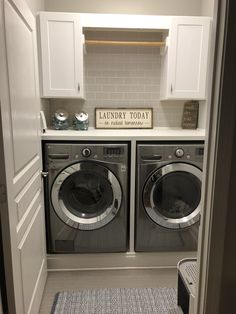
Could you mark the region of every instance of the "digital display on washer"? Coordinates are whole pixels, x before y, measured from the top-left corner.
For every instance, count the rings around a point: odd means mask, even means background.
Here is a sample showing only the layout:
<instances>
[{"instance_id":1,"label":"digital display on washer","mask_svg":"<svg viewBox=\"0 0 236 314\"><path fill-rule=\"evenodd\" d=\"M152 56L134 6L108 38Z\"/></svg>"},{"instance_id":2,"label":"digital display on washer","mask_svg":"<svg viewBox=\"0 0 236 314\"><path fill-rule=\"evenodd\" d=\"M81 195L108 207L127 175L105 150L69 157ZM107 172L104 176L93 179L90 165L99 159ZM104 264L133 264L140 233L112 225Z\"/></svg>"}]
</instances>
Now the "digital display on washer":
<instances>
[{"instance_id":1,"label":"digital display on washer","mask_svg":"<svg viewBox=\"0 0 236 314\"><path fill-rule=\"evenodd\" d=\"M196 155L199 156L203 156L204 152L204 147L199 147L197 148L196 149Z\"/></svg>"},{"instance_id":2,"label":"digital display on washer","mask_svg":"<svg viewBox=\"0 0 236 314\"><path fill-rule=\"evenodd\" d=\"M103 153L104 155L108 155L110 156L119 155L123 154L124 149L122 148L124 147L104 147L103 149Z\"/></svg>"}]
</instances>

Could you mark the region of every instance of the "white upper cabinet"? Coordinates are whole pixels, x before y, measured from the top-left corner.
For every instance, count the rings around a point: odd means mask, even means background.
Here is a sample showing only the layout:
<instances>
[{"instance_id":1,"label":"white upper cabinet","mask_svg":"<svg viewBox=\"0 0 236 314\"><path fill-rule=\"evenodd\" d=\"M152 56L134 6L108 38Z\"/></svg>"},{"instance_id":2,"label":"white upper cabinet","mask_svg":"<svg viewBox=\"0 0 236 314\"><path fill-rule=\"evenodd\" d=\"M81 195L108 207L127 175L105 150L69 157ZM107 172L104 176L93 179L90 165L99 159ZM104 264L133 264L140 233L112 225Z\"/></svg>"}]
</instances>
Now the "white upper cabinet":
<instances>
[{"instance_id":1,"label":"white upper cabinet","mask_svg":"<svg viewBox=\"0 0 236 314\"><path fill-rule=\"evenodd\" d=\"M83 14L74 13L42 12L39 16L40 23L42 84L41 85L41 96L49 98L84 98L84 73L83 50L83 38L82 28L115 29L119 26L120 29L148 29L169 32L168 43L162 54L161 93L161 100L173 99L194 99L198 100L205 99L206 95L208 56L209 52L210 24L211 19L206 17L156 17L139 16L139 18L129 15L127 20L122 21L122 16L117 15Z\"/></svg>"},{"instance_id":2,"label":"white upper cabinet","mask_svg":"<svg viewBox=\"0 0 236 314\"><path fill-rule=\"evenodd\" d=\"M41 97L56 98L84 98L84 87L83 42L82 26L80 24L79 15L71 13L59 13L43 12L39 14L40 26L41 52L42 85L41 92Z\"/></svg>"},{"instance_id":3,"label":"white upper cabinet","mask_svg":"<svg viewBox=\"0 0 236 314\"><path fill-rule=\"evenodd\" d=\"M206 84L208 60L210 26L210 18L202 17L173 17L169 37L167 41L167 46L162 56L162 66L161 89L161 100L170 99L194 99L198 100L205 99L206 95Z\"/></svg>"}]
</instances>

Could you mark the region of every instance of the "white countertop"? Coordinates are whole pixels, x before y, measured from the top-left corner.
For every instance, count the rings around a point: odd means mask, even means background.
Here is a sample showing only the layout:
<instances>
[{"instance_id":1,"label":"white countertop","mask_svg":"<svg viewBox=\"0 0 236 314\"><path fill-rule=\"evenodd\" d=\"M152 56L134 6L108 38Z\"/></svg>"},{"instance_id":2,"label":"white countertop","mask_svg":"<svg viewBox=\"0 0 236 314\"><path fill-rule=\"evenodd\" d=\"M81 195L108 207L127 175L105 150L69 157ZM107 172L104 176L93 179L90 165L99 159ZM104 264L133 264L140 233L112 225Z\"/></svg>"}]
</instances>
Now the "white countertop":
<instances>
[{"instance_id":1,"label":"white countertop","mask_svg":"<svg viewBox=\"0 0 236 314\"><path fill-rule=\"evenodd\" d=\"M185 141L192 140L205 140L205 129L190 130L178 128L164 128L142 129L97 129L90 127L88 131L64 130L57 130L47 129L45 133L42 134L42 140L181 140Z\"/></svg>"}]
</instances>

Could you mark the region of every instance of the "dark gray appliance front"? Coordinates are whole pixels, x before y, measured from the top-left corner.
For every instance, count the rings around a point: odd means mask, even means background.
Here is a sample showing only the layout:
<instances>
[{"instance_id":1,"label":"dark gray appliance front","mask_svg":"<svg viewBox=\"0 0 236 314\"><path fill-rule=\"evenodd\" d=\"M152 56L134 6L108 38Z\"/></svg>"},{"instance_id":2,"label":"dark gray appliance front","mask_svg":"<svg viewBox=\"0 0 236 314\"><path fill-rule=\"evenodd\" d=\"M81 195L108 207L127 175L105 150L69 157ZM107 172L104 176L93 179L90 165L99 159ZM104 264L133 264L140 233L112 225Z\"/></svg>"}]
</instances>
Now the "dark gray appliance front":
<instances>
[{"instance_id":1,"label":"dark gray appliance front","mask_svg":"<svg viewBox=\"0 0 236 314\"><path fill-rule=\"evenodd\" d=\"M128 158L129 149L127 143L45 143L44 148L44 170L49 173L46 183L46 211L47 233L47 247L49 253L74 253L79 252L84 253L107 252L123 252L127 251L128 238L128 195L129 191L128 186Z\"/></svg>"},{"instance_id":2,"label":"dark gray appliance front","mask_svg":"<svg viewBox=\"0 0 236 314\"><path fill-rule=\"evenodd\" d=\"M201 204L201 189L202 173L203 153L204 147L203 143L149 143L139 143L137 146L137 173L136 196L136 213L135 236L135 250L140 252L151 251L159 252L186 251L195 251L197 247L198 232Z\"/></svg>"}]
</instances>

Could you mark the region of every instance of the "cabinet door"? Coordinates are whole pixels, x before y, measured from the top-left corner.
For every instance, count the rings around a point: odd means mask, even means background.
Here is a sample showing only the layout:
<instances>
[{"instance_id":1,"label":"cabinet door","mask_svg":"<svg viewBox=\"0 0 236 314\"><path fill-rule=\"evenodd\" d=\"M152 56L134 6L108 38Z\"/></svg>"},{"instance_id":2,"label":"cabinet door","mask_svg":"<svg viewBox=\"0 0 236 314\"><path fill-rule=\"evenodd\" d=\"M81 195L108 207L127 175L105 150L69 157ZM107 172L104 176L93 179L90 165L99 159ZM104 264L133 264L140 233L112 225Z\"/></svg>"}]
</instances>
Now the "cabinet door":
<instances>
[{"instance_id":1,"label":"cabinet door","mask_svg":"<svg viewBox=\"0 0 236 314\"><path fill-rule=\"evenodd\" d=\"M209 18L190 17L177 17L173 19L170 33L169 62L169 76L167 84L167 92L168 98L181 99L204 99L206 92L206 83L208 59L209 42L210 20Z\"/></svg>"},{"instance_id":2,"label":"cabinet door","mask_svg":"<svg viewBox=\"0 0 236 314\"><path fill-rule=\"evenodd\" d=\"M42 69L42 97L61 97L82 98L84 97L83 70L83 41L82 28L79 22L78 14L64 13L40 13L40 27L41 47Z\"/></svg>"}]
</instances>

